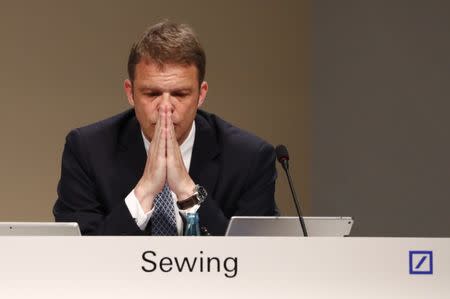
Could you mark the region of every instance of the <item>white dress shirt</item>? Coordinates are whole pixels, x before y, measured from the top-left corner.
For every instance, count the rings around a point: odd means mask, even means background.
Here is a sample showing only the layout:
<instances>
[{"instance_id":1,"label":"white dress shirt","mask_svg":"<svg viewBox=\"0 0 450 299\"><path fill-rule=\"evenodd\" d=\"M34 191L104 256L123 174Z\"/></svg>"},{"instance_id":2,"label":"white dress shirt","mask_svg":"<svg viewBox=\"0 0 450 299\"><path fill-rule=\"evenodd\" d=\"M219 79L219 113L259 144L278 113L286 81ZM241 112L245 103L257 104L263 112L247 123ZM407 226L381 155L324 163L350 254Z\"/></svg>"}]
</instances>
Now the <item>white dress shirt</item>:
<instances>
[{"instance_id":1,"label":"white dress shirt","mask_svg":"<svg viewBox=\"0 0 450 299\"><path fill-rule=\"evenodd\" d=\"M143 211L142 207L139 202L135 195L134 188L128 195L125 199L125 202L133 218L135 219L136 223L141 230L145 229L153 213L154 207L147 213ZM185 167L189 171L195 137L196 125L195 127L195 120L192 125L191 129L185 141L181 144L180 149ZM199 207L198 205L186 210L179 210L176 204L177 200L177 195L173 192L171 192L173 200L176 218L178 235L183 235L183 222L180 213L184 214L184 215L188 212L196 212ZM150 143L141 131L142 136L144 143L145 149L148 155Z\"/></svg>"}]
</instances>

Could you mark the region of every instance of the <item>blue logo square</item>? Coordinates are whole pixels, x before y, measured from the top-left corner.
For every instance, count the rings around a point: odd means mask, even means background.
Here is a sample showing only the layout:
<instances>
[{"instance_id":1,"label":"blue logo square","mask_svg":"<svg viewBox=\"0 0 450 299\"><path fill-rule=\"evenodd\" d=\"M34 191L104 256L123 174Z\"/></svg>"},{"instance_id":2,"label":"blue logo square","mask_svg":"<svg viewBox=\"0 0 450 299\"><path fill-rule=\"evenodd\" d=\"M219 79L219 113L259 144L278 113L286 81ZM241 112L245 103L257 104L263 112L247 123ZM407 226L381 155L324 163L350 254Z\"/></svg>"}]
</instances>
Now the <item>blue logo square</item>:
<instances>
[{"instance_id":1,"label":"blue logo square","mask_svg":"<svg viewBox=\"0 0 450 299\"><path fill-rule=\"evenodd\" d=\"M433 252L431 251L409 251L409 273L412 274L426 274L430 275L433 274Z\"/></svg>"}]
</instances>

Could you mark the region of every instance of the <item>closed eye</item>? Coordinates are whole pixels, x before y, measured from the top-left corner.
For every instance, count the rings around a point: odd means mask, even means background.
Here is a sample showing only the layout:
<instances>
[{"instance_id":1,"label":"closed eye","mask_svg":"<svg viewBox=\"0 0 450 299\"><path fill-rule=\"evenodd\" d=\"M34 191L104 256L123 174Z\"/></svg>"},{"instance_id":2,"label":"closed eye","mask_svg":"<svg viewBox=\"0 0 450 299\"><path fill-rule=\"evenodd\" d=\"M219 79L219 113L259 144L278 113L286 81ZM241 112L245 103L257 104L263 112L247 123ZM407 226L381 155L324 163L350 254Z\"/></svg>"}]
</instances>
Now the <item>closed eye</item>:
<instances>
[{"instance_id":1,"label":"closed eye","mask_svg":"<svg viewBox=\"0 0 450 299\"><path fill-rule=\"evenodd\" d=\"M185 97L189 95L189 93L185 92L175 92L171 94L175 97L179 97L181 98Z\"/></svg>"},{"instance_id":2,"label":"closed eye","mask_svg":"<svg viewBox=\"0 0 450 299\"><path fill-rule=\"evenodd\" d=\"M150 97L157 97L161 95L161 93L159 92L148 92L144 93L145 96Z\"/></svg>"}]
</instances>

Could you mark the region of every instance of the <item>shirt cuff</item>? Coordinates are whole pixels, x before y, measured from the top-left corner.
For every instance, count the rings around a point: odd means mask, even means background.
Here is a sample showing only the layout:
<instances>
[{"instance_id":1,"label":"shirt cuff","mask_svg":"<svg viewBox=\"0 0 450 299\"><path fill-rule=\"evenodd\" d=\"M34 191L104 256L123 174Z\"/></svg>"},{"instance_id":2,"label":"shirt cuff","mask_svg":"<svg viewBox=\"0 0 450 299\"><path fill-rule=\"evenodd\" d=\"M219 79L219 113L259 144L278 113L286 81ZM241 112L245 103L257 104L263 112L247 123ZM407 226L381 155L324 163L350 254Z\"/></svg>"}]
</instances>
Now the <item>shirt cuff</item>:
<instances>
[{"instance_id":1,"label":"shirt cuff","mask_svg":"<svg viewBox=\"0 0 450 299\"><path fill-rule=\"evenodd\" d=\"M178 233L179 235L183 235L183 222L181 218L183 217L185 220L187 216L187 213L195 213L198 209L200 206L201 205L196 205L190 208L183 210L179 209L177 204L175 203L179 200L178 199L175 193L171 191L172 197L174 200L174 206L176 215L177 223L177 227Z\"/></svg>"},{"instance_id":2,"label":"shirt cuff","mask_svg":"<svg viewBox=\"0 0 450 299\"><path fill-rule=\"evenodd\" d=\"M180 213L184 216L186 216L186 214L191 213L196 213L200 206L201 205L197 204L189 208L183 210L179 209L179 213Z\"/></svg>"},{"instance_id":3,"label":"shirt cuff","mask_svg":"<svg viewBox=\"0 0 450 299\"><path fill-rule=\"evenodd\" d=\"M145 213L140 204L139 201L135 195L134 190L134 188L128 195L125 199L125 202L128 209L132 217L135 221L138 227L143 231L146 227L149 221L154 210L154 206L149 212Z\"/></svg>"}]
</instances>

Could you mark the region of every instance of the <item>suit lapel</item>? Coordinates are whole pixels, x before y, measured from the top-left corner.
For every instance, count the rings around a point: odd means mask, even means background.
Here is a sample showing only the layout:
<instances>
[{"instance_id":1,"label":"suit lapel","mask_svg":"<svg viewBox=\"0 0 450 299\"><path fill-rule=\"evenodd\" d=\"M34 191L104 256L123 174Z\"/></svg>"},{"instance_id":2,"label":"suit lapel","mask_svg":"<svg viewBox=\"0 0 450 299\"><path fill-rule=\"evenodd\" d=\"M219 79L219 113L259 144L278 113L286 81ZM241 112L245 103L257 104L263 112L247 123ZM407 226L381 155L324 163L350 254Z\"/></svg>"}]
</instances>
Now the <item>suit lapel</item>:
<instances>
[{"instance_id":1,"label":"suit lapel","mask_svg":"<svg viewBox=\"0 0 450 299\"><path fill-rule=\"evenodd\" d=\"M125 196L133 189L142 176L145 167L146 159L146 154L139 124L136 118L132 117L128 123L124 127L122 133L119 138L117 155L118 169L120 180L120 185L124 187Z\"/></svg>"},{"instance_id":2,"label":"suit lapel","mask_svg":"<svg viewBox=\"0 0 450 299\"><path fill-rule=\"evenodd\" d=\"M217 180L219 171L219 163L216 158L220 152L220 148L218 144L214 130L204 117L198 114L197 113L196 122L196 132L189 173L194 182L203 186L209 194L213 194Z\"/></svg>"}]
</instances>

